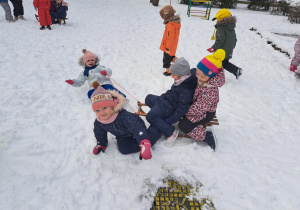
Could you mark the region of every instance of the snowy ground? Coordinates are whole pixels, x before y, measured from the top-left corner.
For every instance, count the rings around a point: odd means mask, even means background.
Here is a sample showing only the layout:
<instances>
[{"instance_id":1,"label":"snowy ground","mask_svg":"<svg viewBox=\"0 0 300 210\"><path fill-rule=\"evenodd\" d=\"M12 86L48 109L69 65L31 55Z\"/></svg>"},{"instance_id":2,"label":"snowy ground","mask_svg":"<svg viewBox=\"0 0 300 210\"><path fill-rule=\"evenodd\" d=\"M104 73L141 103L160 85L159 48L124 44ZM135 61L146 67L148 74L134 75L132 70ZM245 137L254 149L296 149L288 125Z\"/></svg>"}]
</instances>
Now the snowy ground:
<instances>
[{"instance_id":1,"label":"snowy ground","mask_svg":"<svg viewBox=\"0 0 300 210\"><path fill-rule=\"evenodd\" d=\"M289 70L290 58L272 48L266 41L271 41L293 56L293 48L296 38L276 35L276 33L300 35L300 25L290 24L286 17L269 15L269 12L256 12L241 8L230 11L238 18L236 30L238 41L231 61L245 70L240 80L226 72L226 83L220 90L220 101L217 112L220 125L213 127L219 142L218 150L214 152L205 144L181 138L171 148L165 147L163 138L153 147L153 158L148 161L139 161L138 154L122 155L118 152L113 135L109 139L109 145L105 154L94 156L91 151L95 145L93 130L94 113L86 96L88 89L86 85L80 88L74 88L65 83L66 79L76 78L81 70L76 61L82 55L81 50L85 48L98 54L102 59L101 64L111 68L113 72L113 78L140 101L144 101L147 94L162 94L172 85L172 79L163 76L162 61L162 53L159 48L164 29L163 22L158 13L162 6L169 4L169 0L161 0L158 7L151 6L148 0L121 0L107 1L101 0L69 1L69 19L65 26L54 25L52 30L40 31L38 22L34 18L34 9L30 0L24 0L25 14L27 20L9 24L4 20L4 11L0 9L1 46L0 57L0 86L1 90L0 117L0 210L51 210L56 209L63 210L102 209L147 210L151 207L157 188L162 185L162 179L171 176L182 182L193 184L202 183L201 191L197 198L207 197L211 198L217 209L227 210L252 209L293 210L300 209L299 195L300 191L300 141L300 108L299 104L300 84ZM187 6L173 0L172 4L183 19L177 56L186 58L193 68L208 53L206 49L212 46L213 42L210 38L213 32L215 23L186 15ZM137 108L135 98L129 97L131 107ZM220 9L212 9L212 17ZM253 26L257 31L249 31Z\"/></svg>"}]
</instances>

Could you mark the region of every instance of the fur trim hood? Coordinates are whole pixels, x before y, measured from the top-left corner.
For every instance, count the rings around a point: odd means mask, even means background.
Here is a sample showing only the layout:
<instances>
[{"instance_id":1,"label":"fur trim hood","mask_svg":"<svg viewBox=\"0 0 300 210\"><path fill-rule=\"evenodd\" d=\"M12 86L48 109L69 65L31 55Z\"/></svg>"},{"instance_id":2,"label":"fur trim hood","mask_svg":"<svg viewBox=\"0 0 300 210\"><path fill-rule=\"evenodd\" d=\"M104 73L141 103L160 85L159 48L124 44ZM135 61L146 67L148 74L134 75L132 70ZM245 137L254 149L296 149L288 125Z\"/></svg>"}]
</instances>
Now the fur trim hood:
<instances>
[{"instance_id":1,"label":"fur trim hood","mask_svg":"<svg viewBox=\"0 0 300 210\"><path fill-rule=\"evenodd\" d=\"M216 24L217 28L219 26L225 26L231 23L234 23L235 24L237 20L235 16L232 16L224 18Z\"/></svg>"},{"instance_id":2,"label":"fur trim hood","mask_svg":"<svg viewBox=\"0 0 300 210\"><path fill-rule=\"evenodd\" d=\"M79 66L83 66L84 68L85 65L83 61L83 56L85 55L81 56L78 60L78 62ZM96 64L97 66L100 62L100 57L98 55L94 54L96 59ZM86 49L83 49L82 52L85 53L86 51Z\"/></svg>"},{"instance_id":3,"label":"fur trim hood","mask_svg":"<svg viewBox=\"0 0 300 210\"><path fill-rule=\"evenodd\" d=\"M113 97L114 99L118 100L118 102L114 109L115 113L118 112L120 112L123 108L125 100L124 96L122 95L118 92L114 90L108 90Z\"/></svg>"},{"instance_id":4,"label":"fur trim hood","mask_svg":"<svg viewBox=\"0 0 300 210\"><path fill-rule=\"evenodd\" d=\"M180 24L181 22L181 20L180 15L176 15L174 16L168 20L170 21L168 22L175 22Z\"/></svg>"}]
</instances>

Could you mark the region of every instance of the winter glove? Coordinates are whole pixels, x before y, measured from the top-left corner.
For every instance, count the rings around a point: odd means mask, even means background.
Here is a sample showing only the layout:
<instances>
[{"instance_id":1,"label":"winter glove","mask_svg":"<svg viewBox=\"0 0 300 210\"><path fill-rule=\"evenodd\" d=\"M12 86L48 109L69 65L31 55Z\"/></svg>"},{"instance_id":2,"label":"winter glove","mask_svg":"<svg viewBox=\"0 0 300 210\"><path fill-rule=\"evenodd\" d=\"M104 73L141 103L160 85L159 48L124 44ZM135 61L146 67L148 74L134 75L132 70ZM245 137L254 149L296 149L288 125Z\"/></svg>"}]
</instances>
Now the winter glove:
<instances>
[{"instance_id":1,"label":"winter glove","mask_svg":"<svg viewBox=\"0 0 300 210\"><path fill-rule=\"evenodd\" d=\"M295 72L297 70L297 66L296 66L292 64L290 66L290 71Z\"/></svg>"},{"instance_id":2,"label":"winter glove","mask_svg":"<svg viewBox=\"0 0 300 210\"><path fill-rule=\"evenodd\" d=\"M213 47L209 48L206 50L211 53L213 53L215 51Z\"/></svg>"},{"instance_id":3,"label":"winter glove","mask_svg":"<svg viewBox=\"0 0 300 210\"><path fill-rule=\"evenodd\" d=\"M169 118L165 118L165 122L166 122L170 125L174 124L173 123L173 121Z\"/></svg>"},{"instance_id":4,"label":"winter glove","mask_svg":"<svg viewBox=\"0 0 300 210\"><path fill-rule=\"evenodd\" d=\"M101 75L106 76L107 76L107 72L105 70L101 70L103 71L100 71Z\"/></svg>"},{"instance_id":5,"label":"winter glove","mask_svg":"<svg viewBox=\"0 0 300 210\"><path fill-rule=\"evenodd\" d=\"M104 153L106 149L106 147L104 147L106 146L96 145L93 150L93 154L96 155L100 153L102 151Z\"/></svg>"},{"instance_id":6,"label":"winter glove","mask_svg":"<svg viewBox=\"0 0 300 210\"><path fill-rule=\"evenodd\" d=\"M151 144L149 140L147 139L143 139L145 140L142 140L139 146L141 147L140 149L140 153L139 158L140 160L144 159L147 160L152 158L151 149Z\"/></svg>"},{"instance_id":7,"label":"winter glove","mask_svg":"<svg viewBox=\"0 0 300 210\"><path fill-rule=\"evenodd\" d=\"M72 80L66 80L65 82L71 85L75 84L74 83L74 81Z\"/></svg>"},{"instance_id":8,"label":"winter glove","mask_svg":"<svg viewBox=\"0 0 300 210\"><path fill-rule=\"evenodd\" d=\"M37 11L38 11L38 8L36 7L33 8Z\"/></svg>"}]
</instances>

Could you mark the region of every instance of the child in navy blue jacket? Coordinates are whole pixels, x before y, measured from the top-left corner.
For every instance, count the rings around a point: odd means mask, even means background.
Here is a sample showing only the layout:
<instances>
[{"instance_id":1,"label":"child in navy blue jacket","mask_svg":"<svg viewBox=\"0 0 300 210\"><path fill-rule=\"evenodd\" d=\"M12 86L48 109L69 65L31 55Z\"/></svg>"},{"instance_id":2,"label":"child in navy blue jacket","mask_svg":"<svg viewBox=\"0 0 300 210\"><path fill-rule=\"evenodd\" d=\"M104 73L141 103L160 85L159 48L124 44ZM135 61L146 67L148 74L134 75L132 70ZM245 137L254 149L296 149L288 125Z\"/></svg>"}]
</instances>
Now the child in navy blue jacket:
<instances>
[{"instance_id":1,"label":"child in navy blue jacket","mask_svg":"<svg viewBox=\"0 0 300 210\"><path fill-rule=\"evenodd\" d=\"M195 69L190 71L190 66L188 62L183 58L179 58L171 65L170 69L174 83L170 90L160 96L148 94L144 102L152 109L148 113L146 117L147 121L152 125L160 130L167 138L166 145L171 146L175 142L178 135L178 131L172 125L180 120L186 113L192 101L194 92L197 84L197 79L195 75Z\"/></svg>"},{"instance_id":2,"label":"child in navy blue jacket","mask_svg":"<svg viewBox=\"0 0 300 210\"><path fill-rule=\"evenodd\" d=\"M108 145L107 133L110 133L116 136L117 143L119 151L123 154L128 154L140 151L140 159L152 159L151 148L160 137L161 133L159 130L152 126L147 129L143 120L138 116L123 109L124 97L116 91L112 90L106 90L95 81L92 85L95 90L91 97L92 107L97 117L94 123L94 133L98 144L94 147L93 152L95 155L105 151Z\"/></svg>"},{"instance_id":3,"label":"child in navy blue jacket","mask_svg":"<svg viewBox=\"0 0 300 210\"><path fill-rule=\"evenodd\" d=\"M53 24L57 24L59 22L55 19L65 19L67 15L68 7L68 3L67 3L62 0L57 0L56 3L55 8L55 12L50 12L50 14L52 21ZM51 9L51 4L50 7Z\"/></svg>"}]
</instances>

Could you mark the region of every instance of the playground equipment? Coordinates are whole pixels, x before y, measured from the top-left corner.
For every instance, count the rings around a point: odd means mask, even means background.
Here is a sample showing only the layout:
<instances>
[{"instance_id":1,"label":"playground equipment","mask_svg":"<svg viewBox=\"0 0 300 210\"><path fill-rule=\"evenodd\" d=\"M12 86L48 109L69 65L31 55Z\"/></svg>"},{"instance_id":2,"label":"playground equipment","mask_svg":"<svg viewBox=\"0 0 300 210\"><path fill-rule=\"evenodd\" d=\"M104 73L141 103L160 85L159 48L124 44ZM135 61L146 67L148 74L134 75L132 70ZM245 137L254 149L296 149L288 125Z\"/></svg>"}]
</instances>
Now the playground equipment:
<instances>
[{"instance_id":1,"label":"playground equipment","mask_svg":"<svg viewBox=\"0 0 300 210\"><path fill-rule=\"evenodd\" d=\"M188 17L193 16L197 16L202 18L203 19L209 20L212 4L212 0L189 0L187 13ZM202 10L199 8L203 8ZM193 8L195 9L192 9Z\"/></svg>"}]
</instances>

